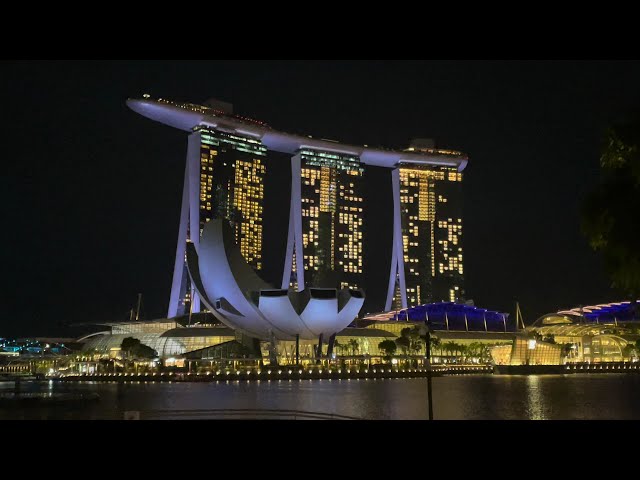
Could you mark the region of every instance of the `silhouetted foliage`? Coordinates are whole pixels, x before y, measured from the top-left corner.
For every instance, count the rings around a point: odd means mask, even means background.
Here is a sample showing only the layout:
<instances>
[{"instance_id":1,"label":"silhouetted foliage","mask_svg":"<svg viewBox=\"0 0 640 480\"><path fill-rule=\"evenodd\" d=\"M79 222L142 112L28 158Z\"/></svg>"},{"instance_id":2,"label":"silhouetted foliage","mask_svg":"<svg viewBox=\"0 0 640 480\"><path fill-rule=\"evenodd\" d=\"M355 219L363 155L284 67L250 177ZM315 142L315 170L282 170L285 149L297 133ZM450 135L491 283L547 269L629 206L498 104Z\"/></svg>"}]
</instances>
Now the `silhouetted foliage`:
<instances>
[{"instance_id":1,"label":"silhouetted foliage","mask_svg":"<svg viewBox=\"0 0 640 480\"><path fill-rule=\"evenodd\" d=\"M640 223L640 112L635 112L622 122L613 126L606 131L605 140L600 159L601 169L601 181L597 188L587 197L583 205L582 216L582 230L587 237L592 248L602 254L605 266L614 286L625 292L633 300L640 298L640 245L638 230Z\"/></svg>"},{"instance_id":2,"label":"silhouetted foliage","mask_svg":"<svg viewBox=\"0 0 640 480\"><path fill-rule=\"evenodd\" d=\"M379 343L378 346L379 349L384 352L386 357L390 357L394 355L397 349L397 347L396 343L392 340L384 340Z\"/></svg>"},{"instance_id":3,"label":"silhouetted foliage","mask_svg":"<svg viewBox=\"0 0 640 480\"><path fill-rule=\"evenodd\" d=\"M396 345L401 349L404 355L406 355L411 346L410 344L410 340L409 338L405 336L400 336L402 337L398 337L395 341Z\"/></svg>"},{"instance_id":4,"label":"silhouetted foliage","mask_svg":"<svg viewBox=\"0 0 640 480\"><path fill-rule=\"evenodd\" d=\"M126 353L129 357L141 359L151 359L157 357L158 355L156 351L150 347L141 343L140 340L136 339L132 337L126 337L121 344L121 350Z\"/></svg>"}]
</instances>

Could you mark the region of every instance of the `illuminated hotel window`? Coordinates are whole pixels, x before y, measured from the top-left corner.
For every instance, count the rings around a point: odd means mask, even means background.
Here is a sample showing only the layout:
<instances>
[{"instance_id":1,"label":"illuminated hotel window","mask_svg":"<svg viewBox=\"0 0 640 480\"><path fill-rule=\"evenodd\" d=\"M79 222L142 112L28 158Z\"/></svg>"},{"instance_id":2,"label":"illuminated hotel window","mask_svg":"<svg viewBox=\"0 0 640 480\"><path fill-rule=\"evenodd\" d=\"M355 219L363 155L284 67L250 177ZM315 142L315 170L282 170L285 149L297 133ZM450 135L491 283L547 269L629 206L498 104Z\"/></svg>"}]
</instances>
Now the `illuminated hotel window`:
<instances>
[{"instance_id":1,"label":"illuminated hotel window","mask_svg":"<svg viewBox=\"0 0 640 480\"><path fill-rule=\"evenodd\" d=\"M243 256L250 265L257 270L262 269L262 221L263 209L266 148L257 140L222 132L203 126L198 126L193 130L200 133L200 233L205 223L213 218L221 216L230 220L235 234L235 239Z\"/></svg>"},{"instance_id":2,"label":"illuminated hotel window","mask_svg":"<svg viewBox=\"0 0 640 480\"><path fill-rule=\"evenodd\" d=\"M358 195L364 170L357 157L310 149L303 149L299 152L301 160L301 204L314 206L302 211L302 225L305 271L311 265L314 270L304 277L307 284L314 285L315 271L326 269L338 272L338 282L333 287L339 287L343 284L356 285L355 276L362 272L362 208L356 205L364 200Z\"/></svg>"},{"instance_id":3,"label":"illuminated hotel window","mask_svg":"<svg viewBox=\"0 0 640 480\"><path fill-rule=\"evenodd\" d=\"M405 267L405 279L407 291L412 293L408 298L409 306L427 302L454 298L458 296L454 284L462 284L462 263L458 261L457 254L463 251L460 247L461 233L461 218L456 214L456 225L450 212L458 213L459 203L458 196L452 188L460 188L451 183L461 181L462 177L455 168L410 164L400 164L399 171L400 183L401 219ZM455 248L456 258L451 258L452 248ZM436 284L439 290L435 291Z\"/></svg>"}]
</instances>

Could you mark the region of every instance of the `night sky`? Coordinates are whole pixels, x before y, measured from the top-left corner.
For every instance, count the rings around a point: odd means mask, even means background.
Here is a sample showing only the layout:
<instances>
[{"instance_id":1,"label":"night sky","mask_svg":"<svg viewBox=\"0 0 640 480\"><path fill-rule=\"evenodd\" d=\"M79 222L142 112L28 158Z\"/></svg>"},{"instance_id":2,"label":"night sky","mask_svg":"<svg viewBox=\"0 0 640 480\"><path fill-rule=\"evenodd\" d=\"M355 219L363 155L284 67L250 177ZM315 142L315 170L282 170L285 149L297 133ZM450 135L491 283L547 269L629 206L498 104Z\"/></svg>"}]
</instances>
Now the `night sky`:
<instances>
[{"instance_id":1,"label":"night sky","mask_svg":"<svg viewBox=\"0 0 640 480\"><path fill-rule=\"evenodd\" d=\"M186 134L140 116L126 107L125 99L143 94L197 103L213 97L234 103L235 112L265 121L277 129L358 144L404 148L413 137L434 138L438 147L461 150L471 157L464 178L464 233L466 293L478 306L512 313L518 299L527 323L550 310L624 299L611 289L598 255L590 250L579 229L579 204L597 181L600 139L603 128L630 108L640 106L640 61L334 61L125 61L27 61L1 63L3 190L3 312L0 318L0 336L79 335L84 329L67 325L80 322L125 320L138 292L143 292L143 313L147 319L166 315L175 250L186 148ZM366 218L370 241L365 259L369 282L367 311L383 305L389 266L390 234L380 226L391 218L390 181L384 171L371 168L367 188L372 202ZM264 233L273 252L283 251L288 215L289 167L285 160L274 168L266 188L268 219ZM267 260L265 276L279 279L279 253Z\"/></svg>"}]
</instances>

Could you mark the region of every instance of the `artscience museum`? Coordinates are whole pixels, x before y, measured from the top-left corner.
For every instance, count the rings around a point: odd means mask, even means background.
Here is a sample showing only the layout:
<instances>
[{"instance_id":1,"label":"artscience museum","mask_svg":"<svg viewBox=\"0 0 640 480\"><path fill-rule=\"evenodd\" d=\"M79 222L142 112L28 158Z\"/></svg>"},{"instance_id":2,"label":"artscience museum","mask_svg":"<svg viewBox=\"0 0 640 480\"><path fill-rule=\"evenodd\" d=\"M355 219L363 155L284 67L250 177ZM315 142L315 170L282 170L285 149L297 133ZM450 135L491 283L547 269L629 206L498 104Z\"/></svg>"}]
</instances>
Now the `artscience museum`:
<instances>
[{"instance_id":1,"label":"artscience museum","mask_svg":"<svg viewBox=\"0 0 640 480\"><path fill-rule=\"evenodd\" d=\"M299 292L292 289L277 289L260 279L243 257L234 239L232 228L226 220L212 219L205 224L199 244L199 253L193 243L187 243L187 264L192 283L207 309L222 323L245 335L263 340L290 340L298 338L307 339L326 339L330 341L356 318L364 300L364 292L360 290L317 288L307 288Z\"/></svg>"}]
</instances>

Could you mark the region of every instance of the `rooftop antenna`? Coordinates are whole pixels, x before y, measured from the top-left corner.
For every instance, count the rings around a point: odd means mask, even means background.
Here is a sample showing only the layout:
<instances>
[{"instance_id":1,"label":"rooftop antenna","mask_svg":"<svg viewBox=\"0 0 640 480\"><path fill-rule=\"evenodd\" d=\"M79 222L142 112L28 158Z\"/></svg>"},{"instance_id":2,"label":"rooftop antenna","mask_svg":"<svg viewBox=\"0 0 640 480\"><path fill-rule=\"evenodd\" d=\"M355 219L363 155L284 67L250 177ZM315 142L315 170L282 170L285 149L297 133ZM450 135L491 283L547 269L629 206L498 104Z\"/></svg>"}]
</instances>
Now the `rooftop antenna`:
<instances>
[{"instance_id":1,"label":"rooftop antenna","mask_svg":"<svg viewBox=\"0 0 640 480\"><path fill-rule=\"evenodd\" d=\"M138 321L140 317L140 312L142 295L140 292L138 295L137 307L136 310L135 321Z\"/></svg>"}]
</instances>

